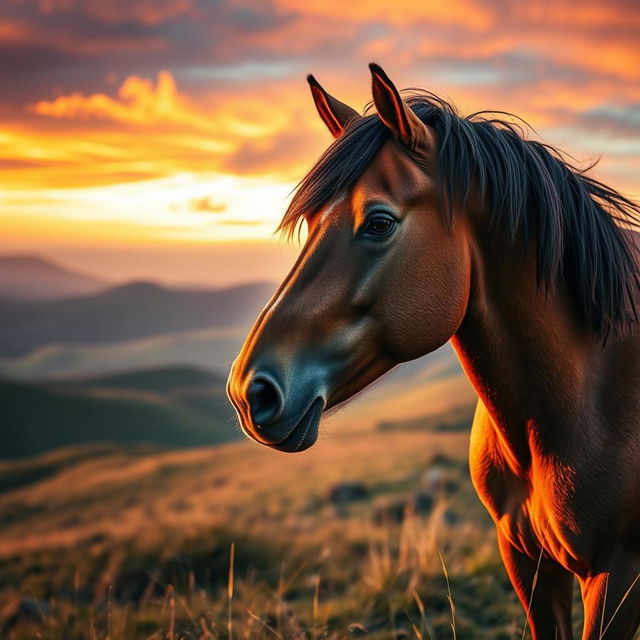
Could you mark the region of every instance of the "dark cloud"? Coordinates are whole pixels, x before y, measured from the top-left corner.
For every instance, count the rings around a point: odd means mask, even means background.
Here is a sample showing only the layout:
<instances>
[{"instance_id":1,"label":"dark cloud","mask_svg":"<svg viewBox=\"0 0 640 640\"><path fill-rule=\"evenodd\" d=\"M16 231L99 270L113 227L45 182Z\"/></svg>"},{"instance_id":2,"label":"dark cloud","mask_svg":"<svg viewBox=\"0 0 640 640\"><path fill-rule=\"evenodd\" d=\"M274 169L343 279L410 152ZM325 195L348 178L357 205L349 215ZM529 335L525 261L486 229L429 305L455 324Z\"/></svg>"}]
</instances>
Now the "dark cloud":
<instances>
[{"instance_id":1,"label":"dark cloud","mask_svg":"<svg viewBox=\"0 0 640 640\"><path fill-rule=\"evenodd\" d=\"M224 169L241 175L267 173L277 167L280 172L290 170L297 172L298 167L310 158L318 157L326 147L328 140L327 136L320 136L298 129L294 132L281 133L272 137L264 143L254 142L248 142L243 144L234 152L224 158Z\"/></svg>"},{"instance_id":2,"label":"dark cloud","mask_svg":"<svg viewBox=\"0 0 640 640\"><path fill-rule=\"evenodd\" d=\"M581 118L590 129L596 128L600 130L612 133L616 135L631 136L640 140L640 102L627 105L605 105L588 111L583 114Z\"/></svg>"},{"instance_id":3,"label":"dark cloud","mask_svg":"<svg viewBox=\"0 0 640 640\"><path fill-rule=\"evenodd\" d=\"M163 1L154 9L154 2L144 2L144 7L136 9L137 2L91 0L38 2L34 1L12 2L4 2L0 25L4 34L0 49L1 100L24 104L38 98L48 98L57 90L95 92L108 74L114 72L122 76L134 74L152 76L160 69L169 69L177 77L185 77L195 91L198 85L210 87L212 81L222 85L237 79L230 66L268 70L278 65L290 66L292 53L299 57L331 52L332 56L344 54L358 44L358 39L345 39L339 21L324 18L314 31L303 14L278 9L275 3L267 1L238 7L232 0ZM227 70L217 74L214 69L226 66Z\"/></svg>"}]
</instances>

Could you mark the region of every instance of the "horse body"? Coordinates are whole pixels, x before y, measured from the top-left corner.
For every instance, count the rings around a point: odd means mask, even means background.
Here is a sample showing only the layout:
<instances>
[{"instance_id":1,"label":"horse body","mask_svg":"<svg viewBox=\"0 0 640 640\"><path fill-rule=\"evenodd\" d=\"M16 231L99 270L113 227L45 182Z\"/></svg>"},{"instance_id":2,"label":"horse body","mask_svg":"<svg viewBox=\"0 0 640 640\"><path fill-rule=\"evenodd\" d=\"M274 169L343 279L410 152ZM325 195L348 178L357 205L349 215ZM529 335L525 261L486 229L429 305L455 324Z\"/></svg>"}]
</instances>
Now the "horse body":
<instances>
[{"instance_id":1,"label":"horse body","mask_svg":"<svg viewBox=\"0 0 640 640\"><path fill-rule=\"evenodd\" d=\"M571 638L571 610L573 575L578 578L587 605L584 638L592 640L611 622L605 637L630 639L640 620L640 590L632 588L620 610L613 616L640 571L640 336L611 339L604 345L569 304L569 296L561 289L554 295L544 295L537 287L533 259L517 269L518 259L489 246L475 262L474 277L467 314L452 342L464 368L480 396L471 432L470 465L473 484L496 524L501 552L513 583L524 605L530 610L530 622L536 638L562 638ZM501 278L485 272L503 269Z\"/></svg>"},{"instance_id":2,"label":"horse body","mask_svg":"<svg viewBox=\"0 0 640 640\"><path fill-rule=\"evenodd\" d=\"M640 334L635 332L640 291L640 236L615 224L618 217L638 221L640 208L616 192L574 169L539 143L523 141L509 124L495 130L493 119L474 123L458 118L432 97L408 107L382 69L372 64L374 102L379 114L362 118L310 80L316 107L337 141L303 181L282 224L290 230L304 217L310 232L296 264L256 322L230 373L228 392L248 436L281 451L300 451L315 443L321 413L346 401L393 366L434 350L450 339L480 398L471 431L470 465L473 484L496 524L500 551L510 578L525 609L534 640L572 639L571 609L574 578L580 583L585 612L583 640L631 640L640 623Z\"/></svg>"}]
</instances>

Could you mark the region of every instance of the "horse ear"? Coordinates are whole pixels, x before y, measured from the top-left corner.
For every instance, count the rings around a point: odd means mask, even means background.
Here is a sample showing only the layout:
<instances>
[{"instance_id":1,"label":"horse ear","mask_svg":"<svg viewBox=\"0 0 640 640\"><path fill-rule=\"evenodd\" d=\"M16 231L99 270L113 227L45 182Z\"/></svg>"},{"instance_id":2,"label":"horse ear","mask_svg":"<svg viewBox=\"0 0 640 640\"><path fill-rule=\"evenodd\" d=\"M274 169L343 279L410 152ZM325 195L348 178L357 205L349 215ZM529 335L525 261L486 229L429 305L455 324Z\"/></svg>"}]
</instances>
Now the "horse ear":
<instances>
[{"instance_id":1,"label":"horse ear","mask_svg":"<svg viewBox=\"0 0 640 640\"><path fill-rule=\"evenodd\" d=\"M394 85L380 66L370 62L369 66L372 76L372 87L373 99L380 118L402 144L409 149L424 153L428 152L433 149L433 142L431 133L424 123L418 118L409 106L402 98Z\"/></svg>"},{"instance_id":2,"label":"horse ear","mask_svg":"<svg viewBox=\"0 0 640 640\"><path fill-rule=\"evenodd\" d=\"M331 132L334 138L338 138L342 133L346 125L351 119L360 118L360 115L353 109L327 93L317 81L313 75L308 75L307 80L310 86L313 99L316 107L320 116Z\"/></svg>"}]
</instances>

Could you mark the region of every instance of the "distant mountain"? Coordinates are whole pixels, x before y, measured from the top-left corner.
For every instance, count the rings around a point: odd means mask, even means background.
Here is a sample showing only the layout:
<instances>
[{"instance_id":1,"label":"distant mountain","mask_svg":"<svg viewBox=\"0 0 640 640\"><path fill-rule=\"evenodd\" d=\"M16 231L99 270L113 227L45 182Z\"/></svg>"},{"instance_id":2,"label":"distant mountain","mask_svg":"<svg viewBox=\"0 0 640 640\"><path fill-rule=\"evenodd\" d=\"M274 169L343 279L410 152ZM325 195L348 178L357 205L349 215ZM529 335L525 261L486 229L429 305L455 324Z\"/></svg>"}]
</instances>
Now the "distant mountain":
<instances>
[{"instance_id":1,"label":"distant mountain","mask_svg":"<svg viewBox=\"0 0 640 640\"><path fill-rule=\"evenodd\" d=\"M125 443L145 443L173 447L184 447L215 444L240 437L233 412L226 399L224 383L218 376L193 368L181 367L135 371L88 380L68 381L61 383L28 383L0 380L0 402L2 406L2 440L0 444L0 459L27 456L70 445L100 442Z\"/></svg>"},{"instance_id":2,"label":"distant mountain","mask_svg":"<svg viewBox=\"0 0 640 640\"><path fill-rule=\"evenodd\" d=\"M64 385L70 388L81 389L109 389L130 390L163 394L204 387L225 387L226 381L223 376L200 368L185 366L174 366L170 367L164 367L132 370L101 375L76 380L69 379L59 382L57 386Z\"/></svg>"},{"instance_id":3,"label":"distant mountain","mask_svg":"<svg viewBox=\"0 0 640 640\"><path fill-rule=\"evenodd\" d=\"M172 366L141 369L90 377L68 378L35 382L19 382L0 379L0 405L2 409L2 438L0 442L0 459L30 455L69 445L105 442L124 444L142 443L173 447L184 447L219 443L241 437L236 418L225 394L225 374L189 366ZM429 428L431 415L448 416L445 425L439 417L437 428L465 428L470 421L475 392L462 373L449 345L428 356L397 369L328 420L329 428L338 431L380 429L396 429Z\"/></svg>"},{"instance_id":4,"label":"distant mountain","mask_svg":"<svg viewBox=\"0 0 640 640\"><path fill-rule=\"evenodd\" d=\"M238 353L247 333L247 322L231 327L203 329L144 338L114 343L90 345L64 344L43 346L18 358L0 358L0 377L37 381L46 378L62 378L100 375L116 371L145 368L174 366L181 364L214 370L223 376L227 375L230 364ZM254 318L247 317L248 323Z\"/></svg>"},{"instance_id":5,"label":"distant mountain","mask_svg":"<svg viewBox=\"0 0 640 640\"><path fill-rule=\"evenodd\" d=\"M95 277L68 268L38 256L28 255L0 255L0 296L21 300L49 300L71 296L96 293L107 286L105 282Z\"/></svg>"},{"instance_id":6,"label":"distant mountain","mask_svg":"<svg viewBox=\"0 0 640 640\"><path fill-rule=\"evenodd\" d=\"M0 356L13 357L24 355L37 348L52 344L106 344L199 329L245 325L253 319L275 289L273 284L255 283L214 290L191 290L167 288L150 282L135 282L121 286L113 287L99 293L43 302L27 302L0 298Z\"/></svg>"}]
</instances>

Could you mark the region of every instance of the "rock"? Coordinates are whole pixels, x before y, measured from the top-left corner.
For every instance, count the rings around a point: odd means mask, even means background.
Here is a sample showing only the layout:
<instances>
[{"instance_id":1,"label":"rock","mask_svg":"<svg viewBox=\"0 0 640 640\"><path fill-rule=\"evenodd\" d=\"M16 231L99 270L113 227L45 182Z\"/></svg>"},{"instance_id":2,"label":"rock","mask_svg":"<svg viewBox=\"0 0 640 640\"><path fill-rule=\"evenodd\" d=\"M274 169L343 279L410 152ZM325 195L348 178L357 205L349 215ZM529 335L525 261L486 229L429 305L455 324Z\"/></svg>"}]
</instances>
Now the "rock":
<instances>
[{"instance_id":1,"label":"rock","mask_svg":"<svg viewBox=\"0 0 640 640\"><path fill-rule=\"evenodd\" d=\"M51 616L51 609L47 601L26 597L28 598L17 598L6 605L0 613L0 636L4 636L13 628L21 622L40 622Z\"/></svg>"},{"instance_id":2,"label":"rock","mask_svg":"<svg viewBox=\"0 0 640 640\"><path fill-rule=\"evenodd\" d=\"M375 524L401 523L405 518L407 514L416 514L422 516L426 516L430 514L433 509L435 501L431 494L425 492L421 492L413 495L406 499L397 499L384 501L377 504L374 508L372 517Z\"/></svg>"},{"instance_id":3,"label":"rock","mask_svg":"<svg viewBox=\"0 0 640 640\"><path fill-rule=\"evenodd\" d=\"M449 509L446 509L443 514L442 517L444 523L449 526L454 526L458 524L460 519L458 515L453 511Z\"/></svg>"},{"instance_id":4,"label":"rock","mask_svg":"<svg viewBox=\"0 0 640 640\"><path fill-rule=\"evenodd\" d=\"M410 504L412 506L415 513L424 516L429 515L433 509L435 501L432 495L426 492L421 492L414 495Z\"/></svg>"},{"instance_id":5,"label":"rock","mask_svg":"<svg viewBox=\"0 0 640 640\"><path fill-rule=\"evenodd\" d=\"M373 522L379 525L397 523L401 523L405 516L405 512L407 508L407 503L403 500L395 500L378 503L374 508L372 515Z\"/></svg>"},{"instance_id":6,"label":"rock","mask_svg":"<svg viewBox=\"0 0 640 640\"><path fill-rule=\"evenodd\" d=\"M45 601L32 598L24 598L19 602L18 614L22 620L38 621L51 616L51 610L49 604Z\"/></svg>"},{"instance_id":7,"label":"rock","mask_svg":"<svg viewBox=\"0 0 640 640\"><path fill-rule=\"evenodd\" d=\"M441 489L445 481L445 471L439 467L431 467L424 473L423 480L424 484L429 491L436 492Z\"/></svg>"},{"instance_id":8,"label":"rock","mask_svg":"<svg viewBox=\"0 0 640 640\"><path fill-rule=\"evenodd\" d=\"M368 488L362 483L355 481L350 482L345 482L337 484L330 488L327 499L334 504L366 500L370 495Z\"/></svg>"},{"instance_id":9,"label":"rock","mask_svg":"<svg viewBox=\"0 0 640 640\"><path fill-rule=\"evenodd\" d=\"M432 467L425 472L423 476L423 484L427 490L433 493L445 493L449 494L454 493L459 489L459 482L448 474L446 470L441 467Z\"/></svg>"}]
</instances>

